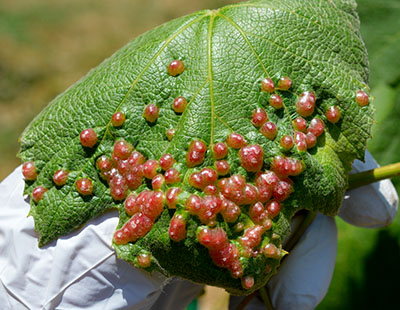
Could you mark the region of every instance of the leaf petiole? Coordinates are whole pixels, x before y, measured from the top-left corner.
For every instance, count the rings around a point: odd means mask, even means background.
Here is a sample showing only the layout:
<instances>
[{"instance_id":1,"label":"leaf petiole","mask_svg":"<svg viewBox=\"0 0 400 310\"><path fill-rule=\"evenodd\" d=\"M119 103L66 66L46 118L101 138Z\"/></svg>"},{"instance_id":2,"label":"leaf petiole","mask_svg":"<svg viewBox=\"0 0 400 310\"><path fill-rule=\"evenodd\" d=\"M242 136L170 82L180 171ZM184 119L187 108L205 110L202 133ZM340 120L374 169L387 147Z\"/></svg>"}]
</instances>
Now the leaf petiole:
<instances>
[{"instance_id":1,"label":"leaf petiole","mask_svg":"<svg viewBox=\"0 0 400 310\"><path fill-rule=\"evenodd\" d=\"M269 295L269 293L267 289L267 286L265 286L259 289L259 293L265 305L267 310L273 310L274 308L272 304L271 299Z\"/></svg>"},{"instance_id":2,"label":"leaf petiole","mask_svg":"<svg viewBox=\"0 0 400 310\"><path fill-rule=\"evenodd\" d=\"M348 189L352 189L367 185L381 180L395 177L400 176L400 162L380 167L370 170L358 173L352 174L349 177L349 185Z\"/></svg>"}]
</instances>

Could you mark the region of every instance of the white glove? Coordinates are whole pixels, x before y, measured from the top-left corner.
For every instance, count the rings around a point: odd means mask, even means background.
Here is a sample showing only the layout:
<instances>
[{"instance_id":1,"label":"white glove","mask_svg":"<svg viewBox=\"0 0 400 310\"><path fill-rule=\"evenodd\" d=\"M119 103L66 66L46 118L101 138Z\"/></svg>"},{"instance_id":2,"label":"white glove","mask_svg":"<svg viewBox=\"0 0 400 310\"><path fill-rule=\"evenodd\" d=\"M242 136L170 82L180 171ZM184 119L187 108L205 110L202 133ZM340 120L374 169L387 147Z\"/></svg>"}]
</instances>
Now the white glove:
<instances>
[{"instance_id":1,"label":"white glove","mask_svg":"<svg viewBox=\"0 0 400 310\"><path fill-rule=\"evenodd\" d=\"M152 275L138 269L134 268L124 261L117 259L114 251L111 247L111 239L118 222L118 212L110 212L90 221L84 228L59 239L42 248L38 248L38 236L34 229L33 217L27 217L29 210L29 200L22 196L24 185L20 166L0 184L0 301L1 309L13 310L26 309L115 309L148 309L153 303L161 292L162 287L168 282L166 278L156 273Z\"/></svg>"},{"instance_id":2,"label":"white glove","mask_svg":"<svg viewBox=\"0 0 400 310\"><path fill-rule=\"evenodd\" d=\"M175 278L169 280L157 273L150 275L116 258L114 250L110 247L112 235L118 221L118 213L110 212L92 220L80 230L59 239L41 249L37 248L37 240L32 217L26 217L29 210L29 203L22 195L24 185L20 168L18 168L0 184L0 304L3 309L99 309L169 309L173 310L184 309L187 304L199 294L203 286ZM319 215L282 265L279 274L272 278L268 285L272 301L276 309L313 309L325 295L332 276L337 247L336 226L332 218ZM389 184L384 189L371 186L372 193L356 190L351 191L351 198L344 201L346 208L352 211L350 218L365 214L366 210L372 210L371 214L382 214L378 208L384 209L388 217L373 217L374 225L384 225L390 222L397 209L397 195L389 180ZM360 195L370 195L362 211L350 202L361 199ZM256 298L247 309L265 309ZM231 307L239 302L241 298L232 298Z\"/></svg>"}]
</instances>

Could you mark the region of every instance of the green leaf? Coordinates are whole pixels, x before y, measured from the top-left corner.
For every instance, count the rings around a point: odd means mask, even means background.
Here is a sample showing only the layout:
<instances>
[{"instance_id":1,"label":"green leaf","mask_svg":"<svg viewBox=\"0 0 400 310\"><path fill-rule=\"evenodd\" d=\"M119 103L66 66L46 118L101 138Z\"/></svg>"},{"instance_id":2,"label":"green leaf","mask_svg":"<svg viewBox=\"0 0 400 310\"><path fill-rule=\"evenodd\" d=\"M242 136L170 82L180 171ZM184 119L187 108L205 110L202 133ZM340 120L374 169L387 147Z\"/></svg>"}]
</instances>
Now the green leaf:
<instances>
[{"instance_id":1,"label":"green leaf","mask_svg":"<svg viewBox=\"0 0 400 310\"><path fill-rule=\"evenodd\" d=\"M362 159L372 123L372 105L360 107L354 98L358 90L368 91L368 63L365 48L359 33L359 24L353 1L307 1L272 0L246 2L210 11L203 11L171 21L137 38L101 64L75 85L59 96L35 118L22 135L20 156L24 162L34 160L38 171L37 180L27 182L26 192L31 194L34 187L41 185L49 189L39 203L32 203L31 213L40 236L39 244L43 245L75 229L91 218L116 206L120 211L120 229L129 219L122 202L112 200L107 182L101 178L95 160L103 154L110 156L116 139L125 139L147 158L157 160L165 153L171 153L176 160L174 167L179 171L182 183L162 187L163 192L173 186L183 188L176 210L166 207L147 234L135 242L115 246L119 257L137 265L137 254L152 253L152 264L147 270L158 270L168 275L178 275L195 281L224 287L234 294L247 294L262 286L276 270L280 260L262 254L250 256L241 251L239 260L245 275L254 277L256 283L247 291L242 288L241 280L233 278L228 269L216 266L205 247L198 243L196 234L202 223L197 215L189 215L184 209L185 199L191 194L205 195L188 184L188 177L192 172L214 165L212 146L217 142L223 142L231 132L242 134L247 143L260 145L264 151L263 170L274 169L271 165L275 156L285 156L301 163L305 171L289 178L293 184L293 193L281 203L281 213L273 219L272 227L262 235L262 246L273 243L282 257L281 244L288 232L290 217L299 209L317 210L330 215L336 214L347 186L347 176L354 158ZM285 151L278 142L283 135L294 135L292 120L298 116L295 104L303 91L313 91L317 97L315 112L306 118L308 123L315 117L324 121L325 129L316 146L302 152L295 147ZM214 224L226 231L231 242L243 250L242 232L236 228L239 221L247 228L255 226L249 214L249 205L241 204L241 217L234 223L228 223L218 214ZM283 97L284 109L275 109L267 103L271 94L261 91L261 81L268 76L276 83L283 76L290 76L293 84L288 91L277 89L276 93ZM265 108L270 120L278 125L278 136L273 140L267 139L250 121L255 108ZM186 214L188 236L181 242L172 241L167 231L174 212ZM186 160L189 144L195 140L203 140L207 147L204 160L193 169L189 169ZM227 160L231 166L230 175L241 174L250 185L255 182L256 174L243 168L236 149L230 148ZM86 128L94 128L100 140L95 147L87 148L81 145L79 135ZM82 196L76 191L75 182L80 177L91 178L94 189L92 195ZM55 187L51 177L60 167L71 171L65 186ZM147 122L143 115L144 108L151 103L157 105L161 112L155 123ZM338 106L342 113L340 121L334 125L327 121L325 112L329 106ZM177 58L185 64L184 72L176 76L168 75L167 66ZM173 99L183 95L189 102L183 114L175 113L172 108ZM116 110L125 113L127 121L120 127L113 127L110 121ZM136 192L151 188L150 180L144 180ZM167 140L166 131L174 127L177 131L171 141Z\"/></svg>"}]
</instances>

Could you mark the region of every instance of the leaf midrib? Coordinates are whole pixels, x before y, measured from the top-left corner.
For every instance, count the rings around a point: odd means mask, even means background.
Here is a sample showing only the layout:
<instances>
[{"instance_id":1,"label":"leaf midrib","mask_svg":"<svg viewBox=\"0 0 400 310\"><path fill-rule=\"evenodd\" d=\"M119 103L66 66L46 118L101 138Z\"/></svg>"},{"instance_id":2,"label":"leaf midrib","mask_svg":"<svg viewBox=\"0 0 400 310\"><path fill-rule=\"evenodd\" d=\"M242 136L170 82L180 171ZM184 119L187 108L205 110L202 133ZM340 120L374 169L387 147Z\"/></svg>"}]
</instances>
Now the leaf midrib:
<instances>
[{"instance_id":1,"label":"leaf midrib","mask_svg":"<svg viewBox=\"0 0 400 310\"><path fill-rule=\"evenodd\" d=\"M209 84L210 100L211 116L210 123L211 121L210 128L210 142L209 147L211 148L214 142L214 116L215 112L214 107L214 102L213 81L212 58L212 34L214 21L215 17L218 13L219 12L216 12L210 16L209 24L208 26L207 47L207 53L208 75Z\"/></svg>"}]
</instances>

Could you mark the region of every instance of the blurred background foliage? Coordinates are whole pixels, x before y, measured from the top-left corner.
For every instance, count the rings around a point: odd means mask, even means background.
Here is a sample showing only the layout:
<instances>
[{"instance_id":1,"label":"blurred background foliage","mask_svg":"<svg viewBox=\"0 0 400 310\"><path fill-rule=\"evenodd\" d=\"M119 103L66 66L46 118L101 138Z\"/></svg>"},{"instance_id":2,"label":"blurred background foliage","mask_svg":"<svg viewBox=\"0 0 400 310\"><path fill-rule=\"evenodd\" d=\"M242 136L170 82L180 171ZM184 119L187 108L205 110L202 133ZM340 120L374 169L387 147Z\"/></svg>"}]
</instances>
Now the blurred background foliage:
<instances>
[{"instance_id":1,"label":"blurred background foliage","mask_svg":"<svg viewBox=\"0 0 400 310\"><path fill-rule=\"evenodd\" d=\"M19 147L18 138L24 128L37 113L58 94L74 83L88 71L136 36L164 22L200 9L219 7L228 3L239 2L231 0L120 0L116 1L102 0L1 0L0 7L0 181L20 163L15 156ZM387 228L372 230L353 227L338 219L339 235L339 245L337 263L329 293L317 309L378 309L388 307L392 308L400 305L397 280L400 276L400 224L398 216L393 224ZM400 161L400 0L358 0L362 34L367 46L371 65L370 84L377 112L369 149L381 165ZM224 307L220 302L215 302L213 309L220 309ZM400 190L400 179L393 181Z\"/></svg>"},{"instance_id":2,"label":"blurred background foliage","mask_svg":"<svg viewBox=\"0 0 400 310\"><path fill-rule=\"evenodd\" d=\"M0 152L0 181L21 162L14 156L19 148L18 138L25 126L58 94L62 92L98 64L135 37L171 19L203 9L219 7L236 1L228 0L115 0L0 0Z\"/></svg>"},{"instance_id":3,"label":"blurred background foliage","mask_svg":"<svg viewBox=\"0 0 400 310\"><path fill-rule=\"evenodd\" d=\"M317 310L340 309L400 309L399 288L398 280L400 276L400 219L399 214L390 227L372 230L359 228L349 225L338 218L339 240L337 261L332 282L327 295ZM367 47L370 61L370 85L376 109L376 122L372 131L372 138L369 142L368 149L381 165L400 162L400 0L358 0L358 10L361 21L361 32ZM400 194L400 178L394 178L393 182Z\"/></svg>"}]
</instances>

